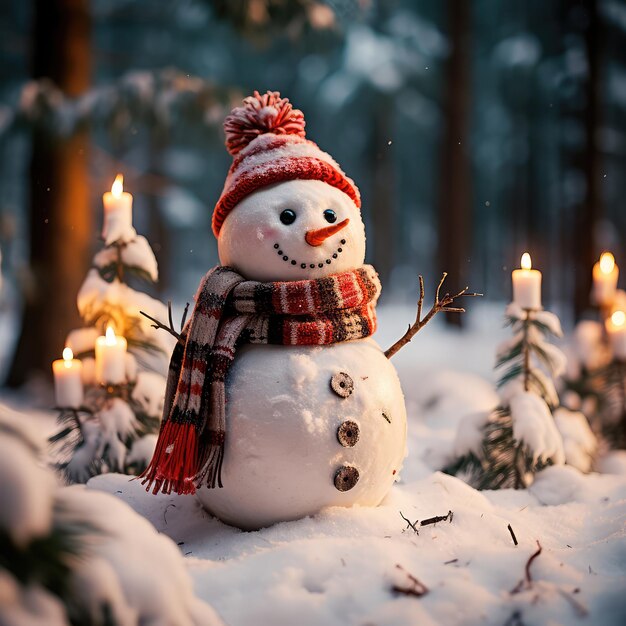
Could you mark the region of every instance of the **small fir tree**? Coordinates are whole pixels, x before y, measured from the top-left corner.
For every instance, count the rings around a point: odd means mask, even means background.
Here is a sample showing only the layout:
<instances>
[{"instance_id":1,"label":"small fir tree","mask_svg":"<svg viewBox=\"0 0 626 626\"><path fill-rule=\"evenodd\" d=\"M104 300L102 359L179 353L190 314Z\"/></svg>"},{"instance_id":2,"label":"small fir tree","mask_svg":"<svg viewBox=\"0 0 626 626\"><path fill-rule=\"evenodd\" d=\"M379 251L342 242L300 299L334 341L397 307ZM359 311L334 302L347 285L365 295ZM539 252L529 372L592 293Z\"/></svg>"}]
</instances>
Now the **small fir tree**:
<instances>
[{"instance_id":1,"label":"small fir tree","mask_svg":"<svg viewBox=\"0 0 626 626\"><path fill-rule=\"evenodd\" d=\"M600 439L604 448L626 448L626 354L622 354L621 345L617 342L612 342L606 331L607 321L603 324L590 320L579 322L576 327L570 347L569 365L564 384L563 403L570 408L582 410L587 416L594 431ZM619 319L623 314L619 308L610 313Z\"/></svg>"},{"instance_id":2,"label":"small fir tree","mask_svg":"<svg viewBox=\"0 0 626 626\"><path fill-rule=\"evenodd\" d=\"M548 337L562 337L561 324L556 315L546 311L522 309L513 303L506 310L506 320L513 332L513 337L500 345L497 351L496 370L500 372L498 385L501 402L491 413L479 417L471 415L460 423L455 444L455 460L444 470L448 473L462 476L477 489L523 488L529 485L538 471L550 465L565 463L563 440L552 414L560 404L553 380L563 372L566 363L563 353L555 346L547 341Z\"/></svg>"},{"instance_id":3,"label":"small fir tree","mask_svg":"<svg viewBox=\"0 0 626 626\"><path fill-rule=\"evenodd\" d=\"M66 344L82 360L85 391L84 407L59 407L59 419L62 429L51 438L59 468L70 482L86 482L92 475L113 471L135 474L144 469L152 454L160 421L165 385L164 370L173 345L171 337L157 332L139 311L145 311L154 316L167 315L167 309L161 302L134 288L134 284L157 283L158 273L156 258L147 240L136 232L129 221L105 220L103 231L104 247L95 254L93 264L79 292L77 300L79 312L86 325L69 333ZM125 382L118 384L103 384L96 379L94 348L97 337L105 333L108 328L125 338L128 344L125 366Z\"/></svg>"}]
</instances>

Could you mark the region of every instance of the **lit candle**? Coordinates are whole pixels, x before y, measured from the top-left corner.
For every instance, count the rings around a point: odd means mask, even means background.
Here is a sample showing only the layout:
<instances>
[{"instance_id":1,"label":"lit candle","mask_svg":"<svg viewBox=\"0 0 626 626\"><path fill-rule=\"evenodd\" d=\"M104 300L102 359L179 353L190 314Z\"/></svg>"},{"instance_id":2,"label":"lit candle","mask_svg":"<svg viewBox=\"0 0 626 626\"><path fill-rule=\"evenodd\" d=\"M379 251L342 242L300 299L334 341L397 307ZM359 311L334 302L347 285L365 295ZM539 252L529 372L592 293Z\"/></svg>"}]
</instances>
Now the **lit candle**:
<instances>
[{"instance_id":1,"label":"lit candle","mask_svg":"<svg viewBox=\"0 0 626 626\"><path fill-rule=\"evenodd\" d=\"M521 269L514 270L512 274L513 288L513 301L523 309L531 309L536 310L541 308L541 289L542 275L540 271L533 269L530 254L526 252L521 256Z\"/></svg>"},{"instance_id":2,"label":"lit candle","mask_svg":"<svg viewBox=\"0 0 626 626\"><path fill-rule=\"evenodd\" d=\"M96 339L95 350L96 372L96 380L102 384L120 384L126 382L126 360L127 342L124 337L116 336L112 326L108 325L105 336L101 336Z\"/></svg>"},{"instance_id":3,"label":"lit candle","mask_svg":"<svg viewBox=\"0 0 626 626\"><path fill-rule=\"evenodd\" d=\"M615 296L619 274L619 269L615 262L614 257L610 252L603 252L600 257L599 261L594 264L593 269L593 280L592 299L594 303L600 306L610 306Z\"/></svg>"},{"instance_id":4,"label":"lit candle","mask_svg":"<svg viewBox=\"0 0 626 626\"><path fill-rule=\"evenodd\" d=\"M65 408L78 408L83 405L84 395L82 376L82 364L79 359L74 359L72 350L68 347L63 350L63 359L55 360L52 364L54 379L56 403L58 407Z\"/></svg>"},{"instance_id":5,"label":"lit candle","mask_svg":"<svg viewBox=\"0 0 626 626\"><path fill-rule=\"evenodd\" d=\"M108 245L120 239L125 240L130 238L125 236L128 233L133 233L132 220L132 206L133 198L131 194L123 191L123 176L118 173L112 185L111 191L103 193L104 216L102 236L106 244Z\"/></svg>"},{"instance_id":6,"label":"lit candle","mask_svg":"<svg viewBox=\"0 0 626 626\"><path fill-rule=\"evenodd\" d=\"M614 311L610 318L606 319L605 323L609 341L613 351L614 357L619 360L626 361L626 314L623 310Z\"/></svg>"}]
</instances>

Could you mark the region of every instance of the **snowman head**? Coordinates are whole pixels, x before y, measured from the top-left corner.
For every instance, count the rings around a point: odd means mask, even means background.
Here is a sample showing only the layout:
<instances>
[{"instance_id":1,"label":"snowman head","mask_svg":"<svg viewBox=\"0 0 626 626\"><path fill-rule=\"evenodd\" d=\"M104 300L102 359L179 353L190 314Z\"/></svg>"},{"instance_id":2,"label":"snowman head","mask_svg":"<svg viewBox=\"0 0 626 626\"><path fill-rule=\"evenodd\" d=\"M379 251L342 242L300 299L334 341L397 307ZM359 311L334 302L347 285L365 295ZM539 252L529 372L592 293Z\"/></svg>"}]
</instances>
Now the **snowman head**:
<instances>
[{"instance_id":1,"label":"snowman head","mask_svg":"<svg viewBox=\"0 0 626 626\"><path fill-rule=\"evenodd\" d=\"M228 116L225 123L227 149L235 157L213 215L213 230L218 240L219 257L222 264L233 267L248 279L263 281L296 280L321 277L359 267L363 264L365 253L365 235L360 213L360 198L358 189L333 159L304 137L304 120L301 112L292 108L290 102L273 91L261 96L256 92Z\"/></svg>"}]
</instances>

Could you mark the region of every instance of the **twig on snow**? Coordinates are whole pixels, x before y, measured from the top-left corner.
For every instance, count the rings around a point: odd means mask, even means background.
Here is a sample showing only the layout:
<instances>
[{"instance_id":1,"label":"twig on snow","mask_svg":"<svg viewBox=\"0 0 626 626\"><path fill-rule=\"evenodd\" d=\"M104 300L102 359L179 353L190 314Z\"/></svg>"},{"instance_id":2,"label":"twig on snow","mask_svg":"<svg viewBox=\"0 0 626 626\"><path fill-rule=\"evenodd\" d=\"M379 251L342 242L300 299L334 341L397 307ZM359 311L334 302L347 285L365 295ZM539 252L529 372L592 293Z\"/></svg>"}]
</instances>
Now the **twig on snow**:
<instances>
[{"instance_id":1,"label":"twig on snow","mask_svg":"<svg viewBox=\"0 0 626 626\"><path fill-rule=\"evenodd\" d=\"M451 523L453 519L453 513L450 509L447 514L442 516L435 516L427 519L420 522L420 527L423 526L435 524L442 521L448 521Z\"/></svg>"},{"instance_id":2,"label":"twig on snow","mask_svg":"<svg viewBox=\"0 0 626 626\"><path fill-rule=\"evenodd\" d=\"M402 518L406 523L407 521L407 526L405 530L409 528L410 528L417 534L419 534L419 531L417 527L416 527L419 522L419 520L414 521L416 522L412 522L407 518L405 517L401 511L399 511L399 513Z\"/></svg>"},{"instance_id":3,"label":"twig on snow","mask_svg":"<svg viewBox=\"0 0 626 626\"><path fill-rule=\"evenodd\" d=\"M421 597L427 594L429 590L422 582L413 575L408 572L400 565L396 563L396 568L403 572L404 572L410 583L411 584L407 586L393 585L391 590L395 593L410 596Z\"/></svg>"},{"instance_id":4,"label":"twig on snow","mask_svg":"<svg viewBox=\"0 0 626 626\"><path fill-rule=\"evenodd\" d=\"M532 578L530 570L533 561L540 555L542 551L542 546L537 539L537 549L529 558L526 564L525 569L525 578L521 579L517 585L510 591L511 594L515 594L521 592L522 590L530 588L532 584Z\"/></svg>"},{"instance_id":5,"label":"twig on snow","mask_svg":"<svg viewBox=\"0 0 626 626\"><path fill-rule=\"evenodd\" d=\"M518 544L518 541L511 525L509 523L507 527L509 531L515 546L519 545Z\"/></svg>"}]
</instances>

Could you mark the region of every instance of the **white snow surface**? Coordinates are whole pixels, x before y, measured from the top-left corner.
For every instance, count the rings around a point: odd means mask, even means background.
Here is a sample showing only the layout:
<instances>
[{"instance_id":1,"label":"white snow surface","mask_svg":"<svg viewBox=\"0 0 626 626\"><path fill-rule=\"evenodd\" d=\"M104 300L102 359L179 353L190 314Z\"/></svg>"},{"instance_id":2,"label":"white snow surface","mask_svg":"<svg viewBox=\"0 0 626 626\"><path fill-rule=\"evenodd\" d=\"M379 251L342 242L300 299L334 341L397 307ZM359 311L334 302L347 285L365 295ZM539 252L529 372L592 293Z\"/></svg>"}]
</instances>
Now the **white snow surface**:
<instances>
[{"instance_id":1,"label":"white snow surface","mask_svg":"<svg viewBox=\"0 0 626 626\"><path fill-rule=\"evenodd\" d=\"M113 492L177 542L188 563L197 594L210 603L230 626L270 623L274 625L414 624L429 625L503 624L518 610L526 624L622 624L626 618L623 590L626 583L626 475L582 474L573 467L558 466L539 474L531 490L476 491L458 479L433 471L452 451L457 423L468 414L487 414L499 401L493 388L491 368L495 345L507 331L500 331L501 310L495 315L477 315L470 333L442 332L438 321L421 333L391 361L398 367L409 415L409 453L402 471L402 478L379 507L330 508L315 516L253 532L243 532L213 519L193 497L147 495L140 484L122 475L107 475L90 480L88 487ZM381 310L378 342L383 348L391 344L414 312L400 306ZM420 598L393 594L390 587L409 585L399 565L426 585L430 593ZM454 521L423 527L417 536L400 517L400 510L412 522L453 510ZM525 564L540 540L543 552L531 565L533 586L516 594L509 593L523 577ZM506 525L513 527L520 545L514 545ZM446 364L464 371L445 369Z\"/></svg>"},{"instance_id":2,"label":"white snow surface","mask_svg":"<svg viewBox=\"0 0 626 626\"><path fill-rule=\"evenodd\" d=\"M458 479L433 471L452 453L458 422L469 414L487 414L499 401L493 389L493 356L496 344L510 332L501 328L502 308L472 303L469 332L444 331L440 321L434 321L394 358L408 406L408 453L401 479L379 507L329 508L313 517L282 523L260 531L243 532L211 518L194 497L147 494L139 482L115 473L91 479L87 488L108 491L149 520L159 532L174 539L186 561L196 594L212 605L228 625L340 625L349 624L410 625L503 624L516 612L524 624L570 624L616 626L626 622L626 530L626 451L612 452L595 465L603 473L582 474L572 466L554 466L540 473L529 490L476 491ZM379 310L380 329L375 339L385 349L415 316L412 307L390 306ZM397 564L424 583L430 592L420 598L393 594L390 587L410 584ZM413 522L450 511L454 512L453 520L423 527L417 536L400 516L400 511ZM515 594L509 593L523 577L525 566L539 540L543 552L531 563L532 585ZM520 544L515 546L506 526L510 523ZM160 567L151 560L141 569Z\"/></svg>"}]
</instances>

